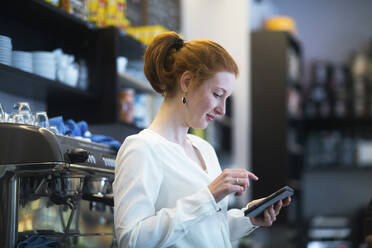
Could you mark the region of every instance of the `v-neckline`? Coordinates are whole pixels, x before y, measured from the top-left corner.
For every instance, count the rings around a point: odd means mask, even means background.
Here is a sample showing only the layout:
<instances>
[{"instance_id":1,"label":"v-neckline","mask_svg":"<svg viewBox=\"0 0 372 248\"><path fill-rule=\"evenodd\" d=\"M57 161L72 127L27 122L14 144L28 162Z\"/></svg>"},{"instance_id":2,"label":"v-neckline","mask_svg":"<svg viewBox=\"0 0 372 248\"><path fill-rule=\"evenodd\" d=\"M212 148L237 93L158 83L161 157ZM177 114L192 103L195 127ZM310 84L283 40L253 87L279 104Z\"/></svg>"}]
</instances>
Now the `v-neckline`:
<instances>
[{"instance_id":1,"label":"v-neckline","mask_svg":"<svg viewBox=\"0 0 372 248\"><path fill-rule=\"evenodd\" d=\"M200 150L193 140L190 138L189 134L186 135L186 139L190 142L193 149L195 148L198 152L199 153L202 160L204 160L200 162L204 163L206 170L205 170L195 161L187 155L185 150L184 149L181 145L171 141L164 137L158 133L150 129L147 128L142 131L148 131L154 134L162 139L168 143L172 144L175 147L181 151L186 158L190 161L200 170L204 173L204 174L209 175L209 172L207 164L205 158Z\"/></svg>"},{"instance_id":2,"label":"v-neckline","mask_svg":"<svg viewBox=\"0 0 372 248\"><path fill-rule=\"evenodd\" d=\"M187 155L185 151L186 158L187 157L195 163L204 173L208 174L208 169L205 158L200 150L190 138L188 134L186 137L189 141L193 150L194 150L195 154L195 156L196 154L198 161L199 159L201 164L196 163L195 161L188 156ZM205 168L205 170L204 171L203 164Z\"/></svg>"}]
</instances>

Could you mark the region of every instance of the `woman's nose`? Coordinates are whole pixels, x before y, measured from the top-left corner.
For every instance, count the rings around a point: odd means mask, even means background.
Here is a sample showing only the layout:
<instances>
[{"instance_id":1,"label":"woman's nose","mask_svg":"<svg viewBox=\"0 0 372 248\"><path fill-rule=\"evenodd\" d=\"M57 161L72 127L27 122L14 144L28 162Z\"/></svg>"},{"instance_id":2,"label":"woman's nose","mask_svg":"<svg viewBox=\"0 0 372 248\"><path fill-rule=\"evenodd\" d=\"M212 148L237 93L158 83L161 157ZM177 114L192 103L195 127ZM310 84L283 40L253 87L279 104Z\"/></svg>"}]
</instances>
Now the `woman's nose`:
<instances>
[{"instance_id":1,"label":"woman's nose","mask_svg":"<svg viewBox=\"0 0 372 248\"><path fill-rule=\"evenodd\" d=\"M225 102L222 102L222 103L217 106L216 105L215 112L217 114L223 116L225 113L225 109L226 111L225 106Z\"/></svg>"}]
</instances>

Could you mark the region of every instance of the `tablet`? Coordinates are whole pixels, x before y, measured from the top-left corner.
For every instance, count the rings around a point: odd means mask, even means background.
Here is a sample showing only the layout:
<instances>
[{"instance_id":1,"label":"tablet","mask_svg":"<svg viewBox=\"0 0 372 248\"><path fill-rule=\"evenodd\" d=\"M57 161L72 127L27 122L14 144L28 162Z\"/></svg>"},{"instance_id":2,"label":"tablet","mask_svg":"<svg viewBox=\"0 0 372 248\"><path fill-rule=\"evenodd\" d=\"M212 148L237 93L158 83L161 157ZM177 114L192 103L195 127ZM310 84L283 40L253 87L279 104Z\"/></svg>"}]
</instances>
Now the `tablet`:
<instances>
[{"instance_id":1,"label":"tablet","mask_svg":"<svg viewBox=\"0 0 372 248\"><path fill-rule=\"evenodd\" d=\"M274 204L280 200L282 200L294 194L294 190L290 187L289 186L285 186L274 193L267 197L262 201L261 202L250 207L244 211L244 215L248 217L255 217L257 216L270 206Z\"/></svg>"}]
</instances>

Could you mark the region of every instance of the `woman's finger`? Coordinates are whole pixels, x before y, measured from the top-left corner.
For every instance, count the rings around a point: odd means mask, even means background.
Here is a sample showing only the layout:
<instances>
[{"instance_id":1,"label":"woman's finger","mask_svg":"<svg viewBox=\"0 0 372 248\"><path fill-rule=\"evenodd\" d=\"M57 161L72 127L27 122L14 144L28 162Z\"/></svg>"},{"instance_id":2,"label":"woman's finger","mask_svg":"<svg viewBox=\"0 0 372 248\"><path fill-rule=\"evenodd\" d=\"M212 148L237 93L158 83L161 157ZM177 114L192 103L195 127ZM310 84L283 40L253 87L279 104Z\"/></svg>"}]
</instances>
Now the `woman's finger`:
<instances>
[{"instance_id":1,"label":"woman's finger","mask_svg":"<svg viewBox=\"0 0 372 248\"><path fill-rule=\"evenodd\" d=\"M280 202L279 200L276 204L275 202L274 208L275 214L278 215L279 214L281 209L283 205L283 203L281 199Z\"/></svg>"},{"instance_id":2,"label":"woman's finger","mask_svg":"<svg viewBox=\"0 0 372 248\"><path fill-rule=\"evenodd\" d=\"M248 172L246 171L235 172L237 171L233 172L231 172L226 174L225 176L229 183L235 184L237 185L241 185L245 188L249 187L250 183L249 184Z\"/></svg>"},{"instance_id":3,"label":"woman's finger","mask_svg":"<svg viewBox=\"0 0 372 248\"><path fill-rule=\"evenodd\" d=\"M260 179L256 176L256 175L251 172L246 171L248 172L248 178L252 179L256 181Z\"/></svg>"},{"instance_id":4,"label":"woman's finger","mask_svg":"<svg viewBox=\"0 0 372 248\"><path fill-rule=\"evenodd\" d=\"M245 191L244 187L243 187L239 185L230 185L228 188L228 192L229 190L228 194L233 193L240 194Z\"/></svg>"},{"instance_id":5,"label":"woman's finger","mask_svg":"<svg viewBox=\"0 0 372 248\"><path fill-rule=\"evenodd\" d=\"M228 176L237 177L246 177L250 178L254 180L258 180L258 177L254 174L253 173L248 171L244 169L225 169L222 173Z\"/></svg>"},{"instance_id":6,"label":"woman's finger","mask_svg":"<svg viewBox=\"0 0 372 248\"><path fill-rule=\"evenodd\" d=\"M248 180L247 178L231 178L230 182L233 184L242 186L245 190L249 185Z\"/></svg>"},{"instance_id":7,"label":"woman's finger","mask_svg":"<svg viewBox=\"0 0 372 248\"><path fill-rule=\"evenodd\" d=\"M274 207L272 206L269 207L269 212L271 217L271 221L274 222L276 219L276 215L274 209Z\"/></svg>"},{"instance_id":8,"label":"woman's finger","mask_svg":"<svg viewBox=\"0 0 372 248\"><path fill-rule=\"evenodd\" d=\"M272 224L271 216L268 209L267 208L264 212L264 222L266 226L271 226Z\"/></svg>"},{"instance_id":9,"label":"woman's finger","mask_svg":"<svg viewBox=\"0 0 372 248\"><path fill-rule=\"evenodd\" d=\"M285 207L289 205L291 201L291 197L288 197L284 199L283 203L283 207Z\"/></svg>"}]
</instances>

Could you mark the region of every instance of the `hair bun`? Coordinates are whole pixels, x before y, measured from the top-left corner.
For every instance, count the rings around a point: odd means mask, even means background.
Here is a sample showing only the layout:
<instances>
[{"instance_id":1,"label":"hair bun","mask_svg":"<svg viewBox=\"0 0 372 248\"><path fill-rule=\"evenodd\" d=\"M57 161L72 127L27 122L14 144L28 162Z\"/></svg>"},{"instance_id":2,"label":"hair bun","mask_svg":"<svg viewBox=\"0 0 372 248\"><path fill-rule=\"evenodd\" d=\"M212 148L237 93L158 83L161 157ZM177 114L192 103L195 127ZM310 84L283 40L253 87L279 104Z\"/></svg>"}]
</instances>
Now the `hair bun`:
<instances>
[{"instance_id":1,"label":"hair bun","mask_svg":"<svg viewBox=\"0 0 372 248\"><path fill-rule=\"evenodd\" d=\"M188 71L192 73L194 77L193 84L197 85L210 78L216 73L222 71L234 73L236 77L238 74L238 68L234 60L223 47L216 43L208 40L197 40L185 42L181 36L174 32L166 32L157 35L147 47L144 56L144 72L147 78L154 90L165 97L173 97L178 93L179 87L179 80L184 72Z\"/></svg>"}]
</instances>

